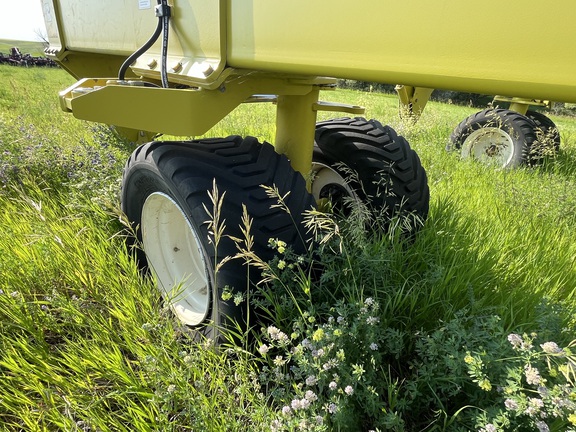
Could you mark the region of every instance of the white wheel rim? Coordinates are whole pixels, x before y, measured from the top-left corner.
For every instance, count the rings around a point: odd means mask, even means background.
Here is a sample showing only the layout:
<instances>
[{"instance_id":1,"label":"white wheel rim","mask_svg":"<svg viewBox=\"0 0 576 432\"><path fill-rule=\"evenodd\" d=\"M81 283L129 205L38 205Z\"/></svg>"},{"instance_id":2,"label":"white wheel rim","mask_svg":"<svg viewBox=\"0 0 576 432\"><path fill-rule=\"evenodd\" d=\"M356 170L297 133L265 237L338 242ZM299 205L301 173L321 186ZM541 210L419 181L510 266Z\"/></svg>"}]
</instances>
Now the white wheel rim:
<instances>
[{"instance_id":1,"label":"white wheel rim","mask_svg":"<svg viewBox=\"0 0 576 432\"><path fill-rule=\"evenodd\" d=\"M462 146L461 155L464 159L469 157L479 160L484 163L493 164L505 167L512 161L514 153L514 141L510 135L505 131L496 127L485 127L473 131L465 140Z\"/></svg>"},{"instance_id":2,"label":"white wheel rim","mask_svg":"<svg viewBox=\"0 0 576 432\"><path fill-rule=\"evenodd\" d=\"M341 175L329 166L319 163L312 163L312 176L311 192L316 201L322 199L320 195L323 189L327 186L335 184L343 188L351 198L356 198L356 195Z\"/></svg>"},{"instance_id":3,"label":"white wheel rim","mask_svg":"<svg viewBox=\"0 0 576 432\"><path fill-rule=\"evenodd\" d=\"M193 326L199 324L205 320L208 312L210 301L210 289L206 263L198 235L177 203L170 197L164 193L156 192L147 197L143 207L141 225L144 250L149 264L157 279L158 287L164 297L169 303L178 319L184 324Z\"/></svg>"}]
</instances>

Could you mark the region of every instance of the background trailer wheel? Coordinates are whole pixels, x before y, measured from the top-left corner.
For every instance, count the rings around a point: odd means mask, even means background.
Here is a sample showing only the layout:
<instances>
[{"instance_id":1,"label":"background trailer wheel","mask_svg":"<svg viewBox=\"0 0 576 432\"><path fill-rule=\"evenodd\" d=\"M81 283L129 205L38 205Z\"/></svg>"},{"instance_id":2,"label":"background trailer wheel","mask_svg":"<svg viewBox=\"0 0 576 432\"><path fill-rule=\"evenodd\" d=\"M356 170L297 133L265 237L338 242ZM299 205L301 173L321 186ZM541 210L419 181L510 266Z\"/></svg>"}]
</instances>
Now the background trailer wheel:
<instances>
[{"instance_id":1,"label":"background trailer wheel","mask_svg":"<svg viewBox=\"0 0 576 432\"><path fill-rule=\"evenodd\" d=\"M488 163L507 168L516 167L529 160L530 149L536 140L535 125L529 118L511 110L501 109L487 109L468 117L457 126L451 135L450 139L452 147L460 150L462 158L473 158Z\"/></svg>"},{"instance_id":2,"label":"background trailer wheel","mask_svg":"<svg viewBox=\"0 0 576 432\"><path fill-rule=\"evenodd\" d=\"M233 259L227 262L215 273L215 264L236 254L238 250L231 237L244 238L241 230L242 204L246 205L248 213L253 219L251 234L255 237L253 249L264 261L273 258L273 250L267 246L269 238L277 238L292 246L297 253L305 250L306 232L301 226L303 212L315 205L312 196L307 192L304 178L293 170L287 158L276 153L271 145L258 143L257 139L236 137L186 142L152 142L139 147L131 156L124 170L122 186L122 208L135 229L138 240L142 241L144 251L136 250L139 267L154 272L161 293L181 322L196 329L202 334L215 340L221 340L221 329L235 330L246 326L246 301L237 306L232 300L224 302L222 295L227 285L233 292L246 294L250 284L259 281L259 272L251 268L249 277L243 259ZM215 180L221 198L220 221L226 227L216 252L213 238L208 225L210 218L206 210L213 212L214 206L209 196ZM284 199L292 215L272 206L278 202L267 195L261 185L276 186L282 196L290 192Z\"/></svg>"},{"instance_id":3,"label":"background trailer wheel","mask_svg":"<svg viewBox=\"0 0 576 432\"><path fill-rule=\"evenodd\" d=\"M414 213L421 221L425 221L429 208L429 191L426 174L417 155L410 147L407 141L388 126L384 126L375 120L369 120L359 118L342 118L319 122L316 127L312 174L312 193L317 200L328 198L336 209L345 210L343 204L345 197L351 197L363 201L377 214L384 214L388 218L401 214Z\"/></svg>"}]
</instances>

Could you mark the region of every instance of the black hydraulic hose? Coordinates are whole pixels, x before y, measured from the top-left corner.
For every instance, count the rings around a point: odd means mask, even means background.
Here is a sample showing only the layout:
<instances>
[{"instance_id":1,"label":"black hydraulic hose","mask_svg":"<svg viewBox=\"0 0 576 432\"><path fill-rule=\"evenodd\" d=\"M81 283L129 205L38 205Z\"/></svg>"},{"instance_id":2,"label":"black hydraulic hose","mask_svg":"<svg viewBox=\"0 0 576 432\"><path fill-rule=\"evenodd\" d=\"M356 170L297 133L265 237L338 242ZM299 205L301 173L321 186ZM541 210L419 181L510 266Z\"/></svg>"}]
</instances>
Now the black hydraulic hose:
<instances>
[{"instance_id":1,"label":"black hydraulic hose","mask_svg":"<svg viewBox=\"0 0 576 432\"><path fill-rule=\"evenodd\" d=\"M159 18L157 26L153 34L145 44L127 58L121 66L119 71L118 78L121 81L125 80L125 76L126 72L132 63L152 46L156 41L160 35L162 31L162 18Z\"/></svg>"},{"instance_id":2,"label":"black hydraulic hose","mask_svg":"<svg viewBox=\"0 0 576 432\"><path fill-rule=\"evenodd\" d=\"M120 68L118 78L120 81L124 81L126 72L132 63L152 46L157 40L161 33L163 33L162 50L161 72L162 86L168 88L167 67L168 33L169 33L169 21L171 14L171 10L166 0L157 0L156 15L158 18L157 26L153 34L146 43L126 59Z\"/></svg>"},{"instance_id":3,"label":"black hydraulic hose","mask_svg":"<svg viewBox=\"0 0 576 432\"><path fill-rule=\"evenodd\" d=\"M159 18L162 22L163 31L163 35L161 57L161 75L162 87L168 88L167 65L168 38L169 32L169 21L171 13L166 0L161 0L161 4L162 14Z\"/></svg>"}]
</instances>

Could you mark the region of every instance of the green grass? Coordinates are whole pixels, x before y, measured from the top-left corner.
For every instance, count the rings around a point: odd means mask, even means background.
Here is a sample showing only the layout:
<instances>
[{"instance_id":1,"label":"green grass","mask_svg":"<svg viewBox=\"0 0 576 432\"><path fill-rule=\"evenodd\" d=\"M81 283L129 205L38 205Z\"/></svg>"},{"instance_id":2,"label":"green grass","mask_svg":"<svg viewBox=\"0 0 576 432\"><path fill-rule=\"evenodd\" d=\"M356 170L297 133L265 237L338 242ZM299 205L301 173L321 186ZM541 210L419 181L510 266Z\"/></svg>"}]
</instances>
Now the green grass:
<instances>
[{"instance_id":1,"label":"green grass","mask_svg":"<svg viewBox=\"0 0 576 432\"><path fill-rule=\"evenodd\" d=\"M0 39L0 52L6 54L4 55L9 55L10 48L14 47L18 47L22 54L30 54L33 56L44 56L44 44L41 42L28 41L24 41L4 39Z\"/></svg>"},{"instance_id":2,"label":"green grass","mask_svg":"<svg viewBox=\"0 0 576 432\"><path fill-rule=\"evenodd\" d=\"M98 125L79 121L58 109L57 92L73 83L65 71L0 67L0 289L0 422L6 430L100 430L104 431L267 430L275 419L283 418L278 410L303 390L296 385L307 376L293 376L285 383L260 374L264 364L274 371L273 360L240 349L218 350L192 340L188 331L176 324L151 283L141 278L122 241L128 232L119 211L118 190L121 168L134 148ZM576 338L574 315L576 304L576 122L570 118L551 116L562 132L562 150L556 159L540 167L501 171L464 160L444 150L452 128L475 109L431 102L417 125L404 123L397 117L397 100L391 95L338 91L321 95L326 99L367 106L366 116L393 126L409 140L427 170L432 198L429 219L414 243L404 244L377 237L351 240L358 226L342 224L343 254L324 253L326 277L312 283L312 305L301 288L310 281L295 282L288 272L270 290L282 330L295 333L294 346L306 336L334 335L327 316L347 313L349 327L340 327L345 336L334 341L349 357L338 369L342 377L358 377L359 364L367 371L354 385L356 403L339 394L340 416L331 417L318 406L328 430L385 427L401 431L399 417L407 430L419 430L430 423L430 430L456 430L455 414L468 403L486 407L500 395L475 388L464 361L466 350L489 353L480 359L496 358L492 370L503 368L507 333L538 332L541 337L565 346ZM274 134L274 106L246 104L217 125L208 136L251 135L272 142ZM380 334L355 319L361 312L354 308L370 296L379 303ZM365 339L376 338L382 347L374 369L370 365L374 358L359 349ZM306 314L302 317L278 290L278 286L292 289ZM293 363L304 375L314 360L294 357ZM449 396L451 375L466 391ZM373 390L387 396L371 400ZM277 346L275 355L291 355ZM567 430L566 422L552 430ZM375 403L376 416L367 401ZM325 402L336 396L326 393Z\"/></svg>"}]
</instances>

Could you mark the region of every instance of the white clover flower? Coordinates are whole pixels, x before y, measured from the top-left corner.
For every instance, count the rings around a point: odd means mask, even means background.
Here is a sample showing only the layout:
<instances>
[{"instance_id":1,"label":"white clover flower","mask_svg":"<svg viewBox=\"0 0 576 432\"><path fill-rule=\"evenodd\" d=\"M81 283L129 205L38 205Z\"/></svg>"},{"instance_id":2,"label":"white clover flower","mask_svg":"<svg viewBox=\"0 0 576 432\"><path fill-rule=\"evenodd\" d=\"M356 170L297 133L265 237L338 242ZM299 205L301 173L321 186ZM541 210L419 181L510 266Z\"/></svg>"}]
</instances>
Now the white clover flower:
<instances>
[{"instance_id":1,"label":"white clover flower","mask_svg":"<svg viewBox=\"0 0 576 432\"><path fill-rule=\"evenodd\" d=\"M305 381L306 383L306 385L311 386L315 385L317 382L317 378L315 376L311 375L312 376L308 376Z\"/></svg>"},{"instance_id":2,"label":"white clover flower","mask_svg":"<svg viewBox=\"0 0 576 432\"><path fill-rule=\"evenodd\" d=\"M536 423L537 429L538 427L539 432L549 432L550 430L547 424L543 421L537 421Z\"/></svg>"},{"instance_id":3,"label":"white clover flower","mask_svg":"<svg viewBox=\"0 0 576 432\"><path fill-rule=\"evenodd\" d=\"M342 316L338 316L337 319L337 323L339 324L343 324L341 323L345 322L345 318Z\"/></svg>"},{"instance_id":4,"label":"white clover flower","mask_svg":"<svg viewBox=\"0 0 576 432\"><path fill-rule=\"evenodd\" d=\"M541 378L540 374L537 368L532 367L531 365L527 365L525 368L525 376L527 384L536 385L540 384L542 379Z\"/></svg>"},{"instance_id":5,"label":"white clover flower","mask_svg":"<svg viewBox=\"0 0 576 432\"><path fill-rule=\"evenodd\" d=\"M319 425L323 425L323 417L319 415L315 417L316 424Z\"/></svg>"},{"instance_id":6,"label":"white clover flower","mask_svg":"<svg viewBox=\"0 0 576 432\"><path fill-rule=\"evenodd\" d=\"M519 406L517 402L515 400L511 399L506 399L504 403L506 408L509 410L515 411L518 410Z\"/></svg>"},{"instance_id":7,"label":"white clover flower","mask_svg":"<svg viewBox=\"0 0 576 432\"><path fill-rule=\"evenodd\" d=\"M284 406L282 409L282 411L283 415L288 416L292 413L292 411L290 407L288 406Z\"/></svg>"},{"instance_id":8,"label":"white clover flower","mask_svg":"<svg viewBox=\"0 0 576 432\"><path fill-rule=\"evenodd\" d=\"M554 342L544 342L546 343L540 345L543 351L549 354L558 354L563 352L563 350Z\"/></svg>"},{"instance_id":9,"label":"white clover flower","mask_svg":"<svg viewBox=\"0 0 576 432\"><path fill-rule=\"evenodd\" d=\"M348 385L349 386L346 386L344 390L347 395L352 395L354 392L354 388L353 390L352 386Z\"/></svg>"},{"instance_id":10,"label":"white clover flower","mask_svg":"<svg viewBox=\"0 0 576 432\"><path fill-rule=\"evenodd\" d=\"M269 349L268 345L264 344L262 344L258 349L259 353L264 356L265 355L268 353Z\"/></svg>"},{"instance_id":11,"label":"white clover flower","mask_svg":"<svg viewBox=\"0 0 576 432\"><path fill-rule=\"evenodd\" d=\"M370 346L369 346L372 351L374 351L378 350L379 347L378 344L374 343L371 343Z\"/></svg>"},{"instance_id":12,"label":"white clover flower","mask_svg":"<svg viewBox=\"0 0 576 432\"><path fill-rule=\"evenodd\" d=\"M510 343L514 349L517 349L521 347L523 343L523 341L521 337L518 334L512 333L510 334L509 334L507 338Z\"/></svg>"},{"instance_id":13,"label":"white clover flower","mask_svg":"<svg viewBox=\"0 0 576 432\"><path fill-rule=\"evenodd\" d=\"M493 424L490 423L486 425L484 429L487 432L495 432L497 431L497 427Z\"/></svg>"},{"instance_id":14,"label":"white clover flower","mask_svg":"<svg viewBox=\"0 0 576 432\"><path fill-rule=\"evenodd\" d=\"M381 320L377 317L370 316L366 319L366 323L370 325L373 325L379 322Z\"/></svg>"},{"instance_id":15,"label":"white clover flower","mask_svg":"<svg viewBox=\"0 0 576 432\"><path fill-rule=\"evenodd\" d=\"M267 330L269 336L271 340L275 340L280 342L283 343L287 342L289 339L287 335L276 327L274 326L269 326Z\"/></svg>"},{"instance_id":16,"label":"white clover flower","mask_svg":"<svg viewBox=\"0 0 576 432\"><path fill-rule=\"evenodd\" d=\"M374 299L371 297L369 297L365 299L364 304L368 306L372 306L374 303Z\"/></svg>"},{"instance_id":17,"label":"white clover flower","mask_svg":"<svg viewBox=\"0 0 576 432\"><path fill-rule=\"evenodd\" d=\"M305 399L309 400L307 401L313 402L317 400L317 396L313 391L309 390L307 390L305 394Z\"/></svg>"},{"instance_id":18,"label":"white clover flower","mask_svg":"<svg viewBox=\"0 0 576 432\"><path fill-rule=\"evenodd\" d=\"M301 408L301 401L298 399L293 399L291 403L291 407L293 410L297 410Z\"/></svg>"},{"instance_id":19,"label":"white clover flower","mask_svg":"<svg viewBox=\"0 0 576 432\"><path fill-rule=\"evenodd\" d=\"M272 421L270 428L272 432L276 432L279 431L282 425L280 421L276 419L277 420Z\"/></svg>"},{"instance_id":20,"label":"white clover flower","mask_svg":"<svg viewBox=\"0 0 576 432\"><path fill-rule=\"evenodd\" d=\"M310 401L308 399L304 398L300 400L300 408L302 409L306 409L310 407Z\"/></svg>"},{"instance_id":21,"label":"white clover flower","mask_svg":"<svg viewBox=\"0 0 576 432\"><path fill-rule=\"evenodd\" d=\"M529 398L529 403L530 405L535 407L536 408L542 408L544 405L544 401L543 403L542 399L536 398Z\"/></svg>"},{"instance_id":22,"label":"white clover flower","mask_svg":"<svg viewBox=\"0 0 576 432\"><path fill-rule=\"evenodd\" d=\"M337 383L335 381L331 381L328 386L330 390L336 390L337 386Z\"/></svg>"},{"instance_id":23,"label":"white clover flower","mask_svg":"<svg viewBox=\"0 0 576 432\"><path fill-rule=\"evenodd\" d=\"M337 405L333 403L332 403L328 405L327 410L330 414L332 414L336 413L337 409Z\"/></svg>"},{"instance_id":24,"label":"white clover flower","mask_svg":"<svg viewBox=\"0 0 576 432\"><path fill-rule=\"evenodd\" d=\"M312 350L312 353L311 353L314 358L322 357L325 353L324 349L321 348L317 350Z\"/></svg>"}]
</instances>

